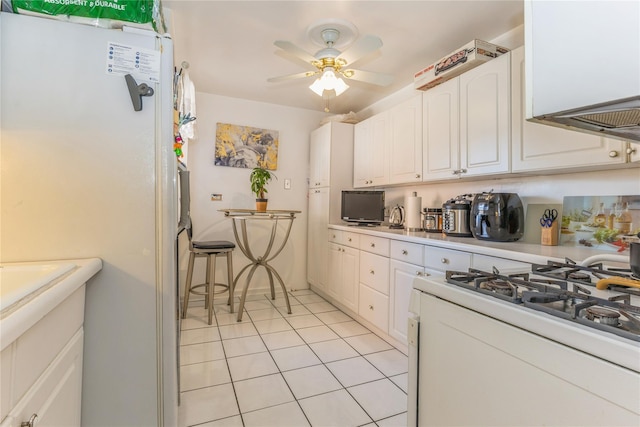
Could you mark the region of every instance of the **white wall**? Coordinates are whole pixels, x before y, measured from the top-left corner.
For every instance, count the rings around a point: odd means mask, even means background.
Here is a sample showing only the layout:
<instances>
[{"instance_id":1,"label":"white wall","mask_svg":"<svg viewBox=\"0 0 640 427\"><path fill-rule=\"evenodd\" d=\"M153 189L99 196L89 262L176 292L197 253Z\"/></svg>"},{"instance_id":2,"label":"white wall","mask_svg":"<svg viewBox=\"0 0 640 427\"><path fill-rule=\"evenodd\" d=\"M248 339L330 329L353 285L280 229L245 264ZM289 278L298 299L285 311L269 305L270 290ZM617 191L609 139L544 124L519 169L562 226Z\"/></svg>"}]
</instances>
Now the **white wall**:
<instances>
[{"instance_id":1,"label":"white wall","mask_svg":"<svg viewBox=\"0 0 640 427\"><path fill-rule=\"evenodd\" d=\"M476 193L486 191L518 193L525 206L530 203L541 204L563 204L563 196L633 195L640 194L640 168L626 169L552 175L524 176L473 181L456 181L448 183L428 184L398 187L385 189L386 203L390 206L397 204L405 205L404 199L414 191L422 198L422 208L439 207L449 199L461 194Z\"/></svg>"},{"instance_id":2,"label":"white wall","mask_svg":"<svg viewBox=\"0 0 640 427\"><path fill-rule=\"evenodd\" d=\"M308 182L309 133L318 126L324 113L197 92L197 136L189 142L188 167L191 172L191 214L194 225L194 238L198 240L234 240L230 219L224 217L219 209L232 208L255 209L255 197L250 190L249 175L250 169L214 166L214 156L216 123L220 122L275 130L279 131L278 167L274 172L277 177L268 186L269 209L292 209L302 211L294 222L290 238L284 250L272 263L289 288L307 288L306 275L307 186ZM257 248L264 248L270 230L262 225L258 228L249 230ZM251 285L251 291L268 286L268 281L262 267ZM238 248L234 253L234 273L237 274L248 262ZM187 260L186 247L182 243L180 268L184 274ZM195 281L203 275L204 267L197 264ZM222 194L222 201L211 202L210 197L212 193ZM284 179L291 179L291 190L284 190ZM218 281L224 277L220 268Z\"/></svg>"}]
</instances>

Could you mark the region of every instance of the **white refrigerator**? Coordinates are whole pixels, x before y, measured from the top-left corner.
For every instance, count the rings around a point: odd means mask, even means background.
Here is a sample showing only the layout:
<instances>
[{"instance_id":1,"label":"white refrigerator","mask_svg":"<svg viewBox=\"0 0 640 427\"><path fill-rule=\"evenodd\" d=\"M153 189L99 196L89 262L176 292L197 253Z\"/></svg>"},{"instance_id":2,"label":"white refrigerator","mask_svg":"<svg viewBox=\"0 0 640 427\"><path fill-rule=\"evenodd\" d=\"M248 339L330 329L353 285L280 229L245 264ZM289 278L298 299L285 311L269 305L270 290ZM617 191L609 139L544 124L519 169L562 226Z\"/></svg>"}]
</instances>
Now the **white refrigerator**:
<instances>
[{"instance_id":1,"label":"white refrigerator","mask_svg":"<svg viewBox=\"0 0 640 427\"><path fill-rule=\"evenodd\" d=\"M104 269L87 284L82 405L82 426L176 426L177 419L175 244L177 223L176 160L172 148L172 99L173 49L171 39L140 30L122 31L0 12L0 126L0 262L101 257ZM137 84L146 83L155 93L150 96L136 96L143 108L136 112L122 71L130 70Z\"/></svg>"}]
</instances>

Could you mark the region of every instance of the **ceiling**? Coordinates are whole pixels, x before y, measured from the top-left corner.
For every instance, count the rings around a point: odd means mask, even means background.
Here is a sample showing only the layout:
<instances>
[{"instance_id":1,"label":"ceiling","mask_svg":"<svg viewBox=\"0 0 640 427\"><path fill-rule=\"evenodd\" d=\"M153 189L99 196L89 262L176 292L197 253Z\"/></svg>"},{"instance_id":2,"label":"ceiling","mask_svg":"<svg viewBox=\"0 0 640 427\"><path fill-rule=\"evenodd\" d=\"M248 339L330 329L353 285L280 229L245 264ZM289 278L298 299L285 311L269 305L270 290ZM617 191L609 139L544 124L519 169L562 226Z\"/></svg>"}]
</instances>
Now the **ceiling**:
<instances>
[{"instance_id":1,"label":"ceiling","mask_svg":"<svg viewBox=\"0 0 640 427\"><path fill-rule=\"evenodd\" d=\"M302 61L287 59L273 42L277 40L289 41L313 55L320 47L307 37L307 28L318 21L325 19L345 19L354 24L360 36L372 34L382 38L383 45L377 54L369 55L358 62L354 68L394 75L394 82L385 88L346 79L350 88L340 96L329 98L329 110L334 114L357 112L385 97L413 83L413 74L475 38L490 41L523 23L524 0L487 1L483 0L412 1L227 1L163 0L163 5L172 11L167 16L172 21L175 59L178 66L185 60L189 65L189 74L199 92L320 111L325 109L325 100L308 89L314 77L275 83L266 82L268 78L307 71Z\"/></svg>"}]
</instances>

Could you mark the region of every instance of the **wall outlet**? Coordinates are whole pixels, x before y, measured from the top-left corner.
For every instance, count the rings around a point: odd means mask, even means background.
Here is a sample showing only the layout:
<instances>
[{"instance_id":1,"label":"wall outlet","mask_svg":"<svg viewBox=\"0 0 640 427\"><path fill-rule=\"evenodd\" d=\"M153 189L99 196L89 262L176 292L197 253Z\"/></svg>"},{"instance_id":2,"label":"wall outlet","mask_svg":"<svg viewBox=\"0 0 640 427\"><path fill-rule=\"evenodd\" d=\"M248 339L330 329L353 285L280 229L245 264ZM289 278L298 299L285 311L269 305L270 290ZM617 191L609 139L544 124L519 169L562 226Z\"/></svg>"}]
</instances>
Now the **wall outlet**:
<instances>
[{"instance_id":1,"label":"wall outlet","mask_svg":"<svg viewBox=\"0 0 640 427\"><path fill-rule=\"evenodd\" d=\"M284 189L288 190L291 189L291 179L285 179L284 182Z\"/></svg>"},{"instance_id":2,"label":"wall outlet","mask_svg":"<svg viewBox=\"0 0 640 427\"><path fill-rule=\"evenodd\" d=\"M211 196L211 201L222 201L223 197L222 194L218 194L212 193Z\"/></svg>"}]
</instances>

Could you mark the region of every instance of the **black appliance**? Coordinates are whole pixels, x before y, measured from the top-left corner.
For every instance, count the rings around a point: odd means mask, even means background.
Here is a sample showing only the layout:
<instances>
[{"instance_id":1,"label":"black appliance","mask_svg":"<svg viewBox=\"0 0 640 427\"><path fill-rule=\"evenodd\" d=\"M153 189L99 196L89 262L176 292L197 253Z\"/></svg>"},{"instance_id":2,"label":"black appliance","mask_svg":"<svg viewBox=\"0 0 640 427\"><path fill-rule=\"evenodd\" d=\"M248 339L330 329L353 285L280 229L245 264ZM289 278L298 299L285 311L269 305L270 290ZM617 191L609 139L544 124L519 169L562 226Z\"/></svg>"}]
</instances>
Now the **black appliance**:
<instances>
[{"instance_id":1,"label":"black appliance","mask_svg":"<svg viewBox=\"0 0 640 427\"><path fill-rule=\"evenodd\" d=\"M501 193L486 192L476 194L471 205L471 232L475 238L482 240L499 241L504 242L511 241L515 241L521 238L524 233L524 209L521 201L519 197L516 193Z\"/></svg>"},{"instance_id":2,"label":"black appliance","mask_svg":"<svg viewBox=\"0 0 640 427\"><path fill-rule=\"evenodd\" d=\"M341 217L343 221L350 223L350 225L371 226L379 225L384 221L385 191L371 191L343 190L341 201Z\"/></svg>"}]
</instances>

